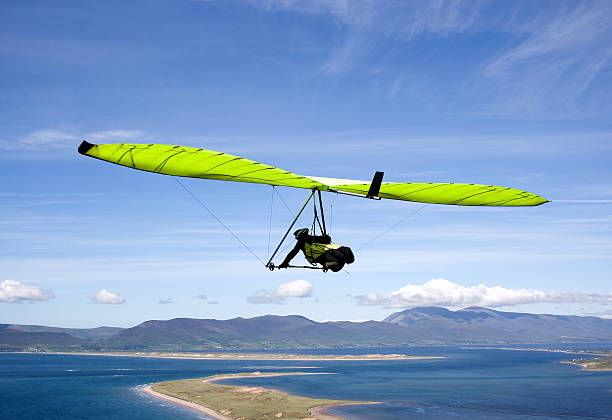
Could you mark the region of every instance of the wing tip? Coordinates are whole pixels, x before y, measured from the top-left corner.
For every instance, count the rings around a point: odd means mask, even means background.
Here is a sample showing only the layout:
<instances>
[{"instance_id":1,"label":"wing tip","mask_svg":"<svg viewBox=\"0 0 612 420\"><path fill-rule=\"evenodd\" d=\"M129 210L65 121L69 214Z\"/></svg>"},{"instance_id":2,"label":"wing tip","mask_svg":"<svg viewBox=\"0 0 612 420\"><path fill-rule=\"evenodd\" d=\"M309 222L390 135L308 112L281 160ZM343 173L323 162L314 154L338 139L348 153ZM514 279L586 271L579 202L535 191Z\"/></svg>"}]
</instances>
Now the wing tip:
<instances>
[{"instance_id":1,"label":"wing tip","mask_svg":"<svg viewBox=\"0 0 612 420\"><path fill-rule=\"evenodd\" d=\"M81 144L80 144L78 148L78 152L83 155L86 155L89 150L95 146L95 144L92 144L88 142L85 140L83 140Z\"/></svg>"}]
</instances>

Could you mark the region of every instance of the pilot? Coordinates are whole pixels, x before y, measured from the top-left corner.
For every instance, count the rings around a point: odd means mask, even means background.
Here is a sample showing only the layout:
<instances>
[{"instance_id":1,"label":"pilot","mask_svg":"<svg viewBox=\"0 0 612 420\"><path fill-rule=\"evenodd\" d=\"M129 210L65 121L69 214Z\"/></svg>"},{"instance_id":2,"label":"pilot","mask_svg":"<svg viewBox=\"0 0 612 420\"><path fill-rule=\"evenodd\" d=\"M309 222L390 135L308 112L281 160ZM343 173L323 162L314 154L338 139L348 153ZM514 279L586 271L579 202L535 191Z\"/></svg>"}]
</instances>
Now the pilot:
<instances>
[{"instance_id":1,"label":"pilot","mask_svg":"<svg viewBox=\"0 0 612 420\"><path fill-rule=\"evenodd\" d=\"M338 272L343 268L345 264L350 264L354 262L354 256L350 248L333 244L329 235L326 234L318 236L310 235L308 228L302 228L295 231L294 235L297 241L295 246L287 255L278 268L288 268L291 260L297 255L300 250L303 252L306 259L311 265L321 264L324 270L330 270L334 272Z\"/></svg>"}]
</instances>

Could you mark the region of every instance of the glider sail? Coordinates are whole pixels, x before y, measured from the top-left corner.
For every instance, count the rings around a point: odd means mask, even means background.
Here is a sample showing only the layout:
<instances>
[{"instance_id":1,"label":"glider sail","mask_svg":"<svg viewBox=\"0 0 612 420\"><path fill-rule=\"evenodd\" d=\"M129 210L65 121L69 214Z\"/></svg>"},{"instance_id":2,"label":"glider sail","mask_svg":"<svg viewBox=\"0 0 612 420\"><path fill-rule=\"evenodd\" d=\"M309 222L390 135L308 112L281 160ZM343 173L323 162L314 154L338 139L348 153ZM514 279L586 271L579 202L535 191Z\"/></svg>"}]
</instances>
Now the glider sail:
<instances>
[{"instance_id":1,"label":"glider sail","mask_svg":"<svg viewBox=\"0 0 612 420\"><path fill-rule=\"evenodd\" d=\"M354 194L366 197L370 189L371 181L364 181L304 176L234 155L197 148L156 144L133 144L125 143L96 145L83 141L78 150L81 154L135 169L176 176L264 184ZM516 189L488 185L449 183L402 183L382 182L378 196L382 198L427 203L472 206L536 206L548 201L540 196Z\"/></svg>"}]
</instances>

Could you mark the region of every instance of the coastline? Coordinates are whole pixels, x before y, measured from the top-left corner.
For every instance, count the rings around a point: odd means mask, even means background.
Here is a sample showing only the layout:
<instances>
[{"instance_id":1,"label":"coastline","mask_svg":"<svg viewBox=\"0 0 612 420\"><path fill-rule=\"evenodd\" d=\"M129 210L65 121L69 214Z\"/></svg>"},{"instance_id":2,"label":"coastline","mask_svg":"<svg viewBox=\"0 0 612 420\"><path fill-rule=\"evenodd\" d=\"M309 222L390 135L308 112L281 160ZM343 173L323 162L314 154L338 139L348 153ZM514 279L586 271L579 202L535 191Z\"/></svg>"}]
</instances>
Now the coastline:
<instances>
[{"instance_id":1,"label":"coastline","mask_svg":"<svg viewBox=\"0 0 612 420\"><path fill-rule=\"evenodd\" d=\"M322 420L347 420L346 418L327 413L327 408L349 405L361 405L382 404L379 402L364 402L360 403L343 403L326 405L318 406L308 409L308 412L317 419Z\"/></svg>"},{"instance_id":2,"label":"coastline","mask_svg":"<svg viewBox=\"0 0 612 420\"><path fill-rule=\"evenodd\" d=\"M145 393L153 397L172 403L195 410L208 416L216 420L235 420L235 417L228 417L231 412L230 408L217 411L209 407L190 401L182 399L153 390L153 387L159 384L144 385L140 389ZM347 420L346 418L327 413L327 408L345 405L380 404L377 402L357 402L348 401L331 404L326 404L310 407L307 410L311 417L301 417L300 420ZM203 383L212 383L219 380L237 378L270 377L298 375L328 375L336 373L291 372L282 372L261 374L260 372L220 375L204 378L197 380ZM224 385L219 385L233 390L258 392L257 389L264 389L282 395L291 397L293 395L282 392L265 388L259 388L255 387L247 388L238 386ZM280 412L275 416L281 418L284 414Z\"/></svg>"}]
</instances>

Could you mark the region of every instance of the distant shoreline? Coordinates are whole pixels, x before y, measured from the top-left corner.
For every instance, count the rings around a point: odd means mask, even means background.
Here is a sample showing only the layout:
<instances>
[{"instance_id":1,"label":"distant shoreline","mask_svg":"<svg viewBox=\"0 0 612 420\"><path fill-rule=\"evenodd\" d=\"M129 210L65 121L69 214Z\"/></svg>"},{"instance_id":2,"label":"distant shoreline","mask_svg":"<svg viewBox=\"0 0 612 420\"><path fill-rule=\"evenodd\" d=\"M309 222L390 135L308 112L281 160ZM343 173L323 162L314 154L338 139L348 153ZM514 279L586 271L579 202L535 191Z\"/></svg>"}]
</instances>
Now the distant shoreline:
<instances>
[{"instance_id":1,"label":"distant shoreline","mask_svg":"<svg viewBox=\"0 0 612 420\"><path fill-rule=\"evenodd\" d=\"M582 370L604 372L612 372L612 356L607 356L605 357L596 358L590 359L579 359L565 360L558 363L570 364L581 367Z\"/></svg>"},{"instance_id":2,"label":"distant shoreline","mask_svg":"<svg viewBox=\"0 0 612 420\"><path fill-rule=\"evenodd\" d=\"M475 349L493 349L519 351L535 351L556 353L588 355L601 357L589 359L574 359L561 361L558 363L569 364L581 367L582 370L592 371L607 372L612 371L612 351L601 351L579 350L550 349L544 348L505 348L483 347L475 347Z\"/></svg>"},{"instance_id":3,"label":"distant shoreline","mask_svg":"<svg viewBox=\"0 0 612 420\"><path fill-rule=\"evenodd\" d=\"M487 346L469 347L461 346L461 348L469 349L482 350L498 350L521 351L530 351L547 352L556 353L577 354L581 354L599 356L609 356L609 354L603 351L577 350L554 349L542 348L526 348L504 347L485 347Z\"/></svg>"},{"instance_id":4,"label":"distant shoreline","mask_svg":"<svg viewBox=\"0 0 612 420\"><path fill-rule=\"evenodd\" d=\"M164 383L160 383L143 386L141 390L151 396L195 410L204 414L216 420L235 420L235 417L227 416L232 413L233 408L229 407L219 412L203 405L159 392L152 389L155 386ZM206 378L202 378L198 380L202 383L212 383L216 381L225 379L242 378L272 377L296 375L327 375L335 373L289 372L283 372L262 374L258 371L253 373L218 375ZM327 413L326 410L331 407L346 405L379 404L378 402L369 402L347 401L310 407L307 410L312 417L304 417L303 420L346 420L345 418ZM238 390L238 392L248 392L252 390L257 393L259 388L247 388L238 386L220 385L229 390ZM283 392L266 389L268 391L291 398L305 398L303 397L296 397ZM183 381L169 381L175 383L179 383ZM281 416L276 417L282 417L282 412L280 412Z\"/></svg>"},{"instance_id":5,"label":"distant shoreline","mask_svg":"<svg viewBox=\"0 0 612 420\"><path fill-rule=\"evenodd\" d=\"M165 352L25 352L5 352L16 354L48 354L71 355L98 356L125 357L159 358L166 359L216 360L232 360L295 361L365 361L388 360L410 360L433 359L441 359L446 357L438 356L409 356L401 354L377 354L355 355L340 355L336 356L332 355L311 355L254 353L187 353Z\"/></svg>"}]
</instances>

